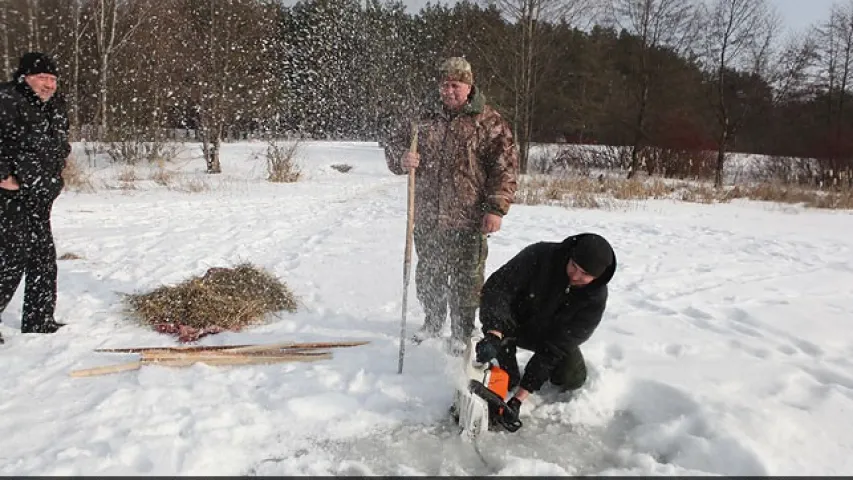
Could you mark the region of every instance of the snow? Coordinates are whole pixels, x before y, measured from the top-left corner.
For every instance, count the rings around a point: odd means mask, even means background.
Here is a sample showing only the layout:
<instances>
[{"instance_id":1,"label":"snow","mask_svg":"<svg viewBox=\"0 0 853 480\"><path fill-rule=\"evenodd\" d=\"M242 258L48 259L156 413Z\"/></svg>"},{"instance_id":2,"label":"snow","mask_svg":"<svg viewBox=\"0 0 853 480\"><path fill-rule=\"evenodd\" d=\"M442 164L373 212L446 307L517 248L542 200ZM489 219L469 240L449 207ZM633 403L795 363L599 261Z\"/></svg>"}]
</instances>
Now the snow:
<instances>
[{"instance_id":1,"label":"snow","mask_svg":"<svg viewBox=\"0 0 853 480\"><path fill-rule=\"evenodd\" d=\"M0 386L0 475L487 475L848 475L853 473L853 333L846 327L853 311L853 215L846 213L745 201L721 205L689 204L666 200L635 202L604 211L516 205L490 240L488 274L530 243L595 230L613 241L620 263L600 330L582 347L591 371L587 385L573 397L545 388L522 405L523 428L514 434L489 433L481 441L482 459L474 446L438 427L450 403L458 361L444 354L438 342L407 346L403 375L397 373L406 208L406 179L389 173L377 144L305 142L297 153L306 178L292 185L265 182L264 143L247 142L223 145L223 175L207 176L196 145L185 148L182 161L166 165L178 184L193 182L206 188L196 193L155 184L143 166L132 189L115 179L124 167L98 166L91 176L100 187L93 193L64 193L54 207L53 224L59 254L73 252L84 258L60 261L57 318L70 324L54 335L20 334L21 287L3 317ZM173 338L134 324L122 310L121 295L179 282L215 266L231 266L246 260L266 268L288 283L300 298L300 310L271 317L265 324L240 333L225 333L203 338L203 344L270 343L285 341L370 340L369 345L335 350L332 360L257 366L172 368L152 366L107 376L70 378L71 370L131 361L135 355L95 353L94 348L176 344ZM407 331L417 329L423 320L411 280ZM338 162L355 167L345 175L330 168Z\"/></svg>"}]
</instances>

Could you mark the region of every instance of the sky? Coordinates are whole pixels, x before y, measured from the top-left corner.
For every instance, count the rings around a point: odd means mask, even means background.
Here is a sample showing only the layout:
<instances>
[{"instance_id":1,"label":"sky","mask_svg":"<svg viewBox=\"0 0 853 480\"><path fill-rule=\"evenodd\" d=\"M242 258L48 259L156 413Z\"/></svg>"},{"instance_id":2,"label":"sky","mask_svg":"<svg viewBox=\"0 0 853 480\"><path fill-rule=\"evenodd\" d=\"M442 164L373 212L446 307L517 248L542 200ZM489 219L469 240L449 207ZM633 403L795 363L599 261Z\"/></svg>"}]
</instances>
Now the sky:
<instances>
[{"instance_id":1,"label":"sky","mask_svg":"<svg viewBox=\"0 0 853 480\"><path fill-rule=\"evenodd\" d=\"M846 0L769 0L771 5L777 8L784 22L786 28L790 30L801 30L806 29L816 22L820 22L828 17L831 6L835 3L841 4ZM417 11L425 5L428 0L403 0L407 7L413 11ZM455 0L432 0L432 4L439 3L455 3Z\"/></svg>"},{"instance_id":2,"label":"sky","mask_svg":"<svg viewBox=\"0 0 853 480\"><path fill-rule=\"evenodd\" d=\"M792 30L802 30L806 29L815 23L824 21L829 17L829 13L834 2L840 5L844 2L837 0L770 0L770 2L779 12L784 20L786 27Z\"/></svg>"}]
</instances>

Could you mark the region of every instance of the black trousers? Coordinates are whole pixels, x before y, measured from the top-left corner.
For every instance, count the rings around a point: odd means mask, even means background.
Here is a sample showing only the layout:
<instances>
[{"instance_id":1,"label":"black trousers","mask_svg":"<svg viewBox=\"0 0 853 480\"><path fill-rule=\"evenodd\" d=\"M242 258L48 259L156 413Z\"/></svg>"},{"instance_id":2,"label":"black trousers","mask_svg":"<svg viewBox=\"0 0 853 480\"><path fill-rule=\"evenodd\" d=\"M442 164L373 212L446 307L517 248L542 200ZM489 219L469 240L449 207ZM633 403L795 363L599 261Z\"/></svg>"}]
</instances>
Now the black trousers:
<instances>
[{"instance_id":1,"label":"black trousers","mask_svg":"<svg viewBox=\"0 0 853 480\"><path fill-rule=\"evenodd\" d=\"M53 320L57 294L57 256L50 221L52 202L47 204L40 203L17 193L0 189L0 269L0 312L4 311L14 295L23 277L25 277L23 312L21 327L23 332L29 332L48 321Z\"/></svg>"},{"instance_id":2,"label":"black trousers","mask_svg":"<svg viewBox=\"0 0 853 480\"><path fill-rule=\"evenodd\" d=\"M549 381L562 390L574 390L583 386L587 378L587 370L585 361L579 347L575 347L554 369L551 373ZM517 359L517 348L521 348L535 352L535 348L522 343L510 342L501 349L497 358L499 365L509 374L511 389L520 383L521 375Z\"/></svg>"}]
</instances>

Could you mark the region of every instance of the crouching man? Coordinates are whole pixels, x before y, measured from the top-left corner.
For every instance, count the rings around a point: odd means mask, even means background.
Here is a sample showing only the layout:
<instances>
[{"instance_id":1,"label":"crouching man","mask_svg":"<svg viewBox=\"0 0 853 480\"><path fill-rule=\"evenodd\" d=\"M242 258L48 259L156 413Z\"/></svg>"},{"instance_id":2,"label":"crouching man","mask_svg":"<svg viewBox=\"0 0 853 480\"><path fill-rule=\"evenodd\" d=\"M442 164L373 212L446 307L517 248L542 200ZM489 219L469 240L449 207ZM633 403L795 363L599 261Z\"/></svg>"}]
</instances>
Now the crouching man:
<instances>
[{"instance_id":1,"label":"crouching man","mask_svg":"<svg viewBox=\"0 0 853 480\"><path fill-rule=\"evenodd\" d=\"M516 417L524 400L548 381L564 390L578 389L585 383L587 375L586 365L579 346L588 340L601 321L608 297L608 285L616 270L616 255L607 240L598 234L584 233L568 237L562 242L539 242L528 246L490 276L482 288L480 320L485 337L476 344L477 362L487 362L495 359L510 375L510 390L517 389L507 403ZM534 351L521 376L516 357L517 348Z\"/></svg>"}]
</instances>

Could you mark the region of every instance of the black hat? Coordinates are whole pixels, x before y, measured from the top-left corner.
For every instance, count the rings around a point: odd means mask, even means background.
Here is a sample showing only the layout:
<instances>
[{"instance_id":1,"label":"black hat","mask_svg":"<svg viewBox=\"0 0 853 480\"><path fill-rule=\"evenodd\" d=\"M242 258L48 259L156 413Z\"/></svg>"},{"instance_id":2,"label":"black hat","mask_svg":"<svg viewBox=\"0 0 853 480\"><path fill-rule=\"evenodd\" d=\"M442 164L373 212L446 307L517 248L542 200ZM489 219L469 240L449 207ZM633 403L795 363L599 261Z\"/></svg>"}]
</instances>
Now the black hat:
<instances>
[{"instance_id":1,"label":"black hat","mask_svg":"<svg viewBox=\"0 0 853 480\"><path fill-rule=\"evenodd\" d=\"M18 68L14 75L14 79L18 80L23 76L47 73L55 76L59 76L57 67L53 60L46 54L38 52L30 52L23 55L20 59Z\"/></svg>"},{"instance_id":2,"label":"black hat","mask_svg":"<svg viewBox=\"0 0 853 480\"><path fill-rule=\"evenodd\" d=\"M612 265L614 256L612 248L608 241L599 235L589 233L579 235L571 255L571 259L586 272L594 277L598 277L602 275L608 267Z\"/></svg>"}]
</instances>

